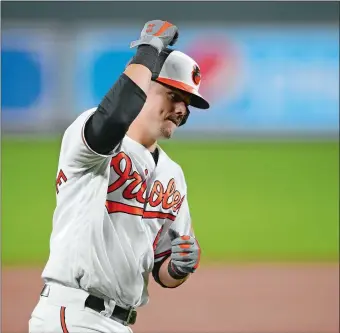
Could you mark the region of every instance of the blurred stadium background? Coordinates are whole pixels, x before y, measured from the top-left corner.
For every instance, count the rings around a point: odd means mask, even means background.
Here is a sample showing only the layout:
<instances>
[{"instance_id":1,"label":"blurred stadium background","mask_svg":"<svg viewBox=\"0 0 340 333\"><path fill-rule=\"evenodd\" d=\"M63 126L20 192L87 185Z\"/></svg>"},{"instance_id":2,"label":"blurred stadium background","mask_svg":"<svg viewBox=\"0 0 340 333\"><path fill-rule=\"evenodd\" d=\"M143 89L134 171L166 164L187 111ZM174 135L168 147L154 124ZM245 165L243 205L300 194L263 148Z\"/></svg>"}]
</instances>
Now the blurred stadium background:
<instances>
[{"instance_id":1,"label":"blurred stadium background","mask_svg":"<svg viewBox=\"0 0 340 333\"><path fill-rule=\"evenodd\" d=\"M148 20L158 18L170 20L179 26L180 38L176 47L196 59L202 70L202 93L211 100L212 110L192 112L187 125L180 129L172 141L161 143L171 156L181 164L186 174L194 226L204 251L203 267L216 262L221 265L240 262L338 262L339 208L339 3L305 2L195 2L19 2L1 2L2 27L1 44L2 222L2 266L43 266L48 256L48 243L55 200L55 180L61 135L67 126L83 111L96 105L121 72L134 51L129 49L129 42L137 37L142 26Z\"/></svg>"}]
</instances>

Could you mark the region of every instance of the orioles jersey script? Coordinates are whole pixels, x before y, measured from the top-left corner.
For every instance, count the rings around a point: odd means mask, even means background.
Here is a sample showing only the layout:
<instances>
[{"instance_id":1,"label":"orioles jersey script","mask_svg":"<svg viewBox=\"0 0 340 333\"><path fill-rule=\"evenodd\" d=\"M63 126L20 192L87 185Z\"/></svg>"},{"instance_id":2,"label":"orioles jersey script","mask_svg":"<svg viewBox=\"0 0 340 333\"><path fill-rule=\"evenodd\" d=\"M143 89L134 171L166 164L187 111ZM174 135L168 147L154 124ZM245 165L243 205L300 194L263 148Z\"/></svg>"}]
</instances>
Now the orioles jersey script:
<instances>
[{"instance_id":1,"label":"orioles jersey script","mask_svg":"<svg viewBox=\"0 0 340 333\"><path fill-rule=\"evenodd\" d=\"M82 113L65 132L62 141L56 183L57 203L53 218L53 228L50 241L50 255L42 276L46 283L61 283L66 286L83 289L99 297L107 296L121 306L141 306L148 302L147 288L149 276L155 262L171 252L171 244L167 232L170 226L181 234L193 235L187 197L187 187L181 167L170 159L160 147L157 166L150 152L144 147L127 136L122 141L109 155L100 155L91 150L84 138L84 125L95 108Z\"/></svg>"}]
</instances>

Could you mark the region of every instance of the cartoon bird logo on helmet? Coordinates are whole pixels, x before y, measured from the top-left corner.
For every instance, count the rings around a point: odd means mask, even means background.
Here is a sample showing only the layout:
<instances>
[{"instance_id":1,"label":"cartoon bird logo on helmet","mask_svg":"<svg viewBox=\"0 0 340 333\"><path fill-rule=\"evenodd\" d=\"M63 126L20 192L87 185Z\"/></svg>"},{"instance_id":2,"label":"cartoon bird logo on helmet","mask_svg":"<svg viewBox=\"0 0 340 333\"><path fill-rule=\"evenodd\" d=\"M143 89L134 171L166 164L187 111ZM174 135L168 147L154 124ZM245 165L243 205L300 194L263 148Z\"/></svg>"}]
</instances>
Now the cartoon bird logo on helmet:
<instances>
[{"instance_id":1,"label":"cartoon bird logo on helmet","mask_svg":"<svg viewBox=\"0 0 340 333\"><path fill-rule=\"evenodd\" d=\"M195 85L199 85L201 80L201 75L200 68L196 65L194 65L192 73L192 79L195 84Z\"/></svg>"}]
</instances>

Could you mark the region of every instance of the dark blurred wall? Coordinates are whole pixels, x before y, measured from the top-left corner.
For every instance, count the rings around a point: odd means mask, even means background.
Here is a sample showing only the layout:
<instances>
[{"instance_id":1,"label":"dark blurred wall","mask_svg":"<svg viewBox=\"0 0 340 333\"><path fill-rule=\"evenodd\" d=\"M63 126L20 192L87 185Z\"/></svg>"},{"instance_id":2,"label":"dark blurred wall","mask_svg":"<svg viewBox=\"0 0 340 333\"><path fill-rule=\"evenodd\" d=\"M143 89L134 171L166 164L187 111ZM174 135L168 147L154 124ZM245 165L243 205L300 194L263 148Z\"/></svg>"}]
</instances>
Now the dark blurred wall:
<instances>
[{"instance_id":1,"label":"dark blurred wall","mask_svg":"<svg viewBox=\"0 0 340 333\"><path fill-rule=\"evenodd\" d=\"M184 21L214 21L249 23L285 22L289 23L298 22L304 23L327 22L339 22L339 2L317 1L306 2L289 1L281 2L277 1L271 2L238 1L234 2L205 2L183 1L170 2L162 1L128 1L124 2L108 1L76 1L72 2L60 1L35 1L1 1L3 20L23 19L28 20L44 20L49 19L66 21L64 23L85 20L114 20L127 18L135 19L137 24L146 20L158 18L169 20L178 23Z\"/></svg>"},{"instance_id":2,"label":"dark blurred wall","mask_svg":"<svg viewBox=\"0 0 340 333\"><path fill-rule=\"evenodd\" d=\"M199 133L206 131L211 135L229 133L244 134L313 133L338 133L339 75L339 2L253 1L198 2L192 1L124 1L1 1L1 79L2 83L1 96L2 130L6 133L24 133L28 132L49 134L63 131L80 112L97 105L102 97L119 75L135 50L128 49L129 41L134 40L146 21L154 19L168 20L178 25L182 34L176 46L198 61L204 74L204 83L199 91L212 103L211 113L198 113L180 132L186 135L190 132Z\"/></svg>"}]
</instances>

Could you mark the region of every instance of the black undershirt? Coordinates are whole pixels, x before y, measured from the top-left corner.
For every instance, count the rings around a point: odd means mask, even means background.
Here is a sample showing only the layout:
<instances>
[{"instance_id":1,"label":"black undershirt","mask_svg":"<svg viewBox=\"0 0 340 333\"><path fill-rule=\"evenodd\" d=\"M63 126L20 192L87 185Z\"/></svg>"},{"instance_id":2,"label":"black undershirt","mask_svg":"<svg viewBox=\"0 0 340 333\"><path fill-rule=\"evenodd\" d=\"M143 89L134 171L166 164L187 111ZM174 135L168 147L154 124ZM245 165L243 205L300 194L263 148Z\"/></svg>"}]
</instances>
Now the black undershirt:
<instances>
[{"instance_id":1,"label":"black undershirt","mask_svg":"<svg viewBox=\"0 0 340 333\"><path fill-rule=\"evenodd\" d=\"M159 156L159 151L157 147L154 152L150 152L154 160L156 165L157 165Z\"/></svg>"}]
</instances>

